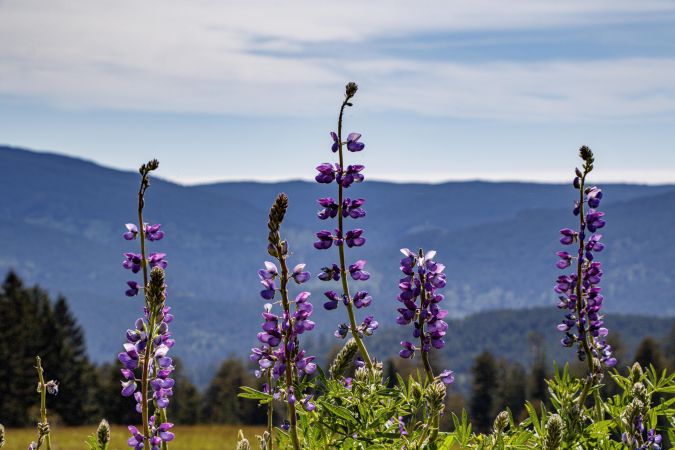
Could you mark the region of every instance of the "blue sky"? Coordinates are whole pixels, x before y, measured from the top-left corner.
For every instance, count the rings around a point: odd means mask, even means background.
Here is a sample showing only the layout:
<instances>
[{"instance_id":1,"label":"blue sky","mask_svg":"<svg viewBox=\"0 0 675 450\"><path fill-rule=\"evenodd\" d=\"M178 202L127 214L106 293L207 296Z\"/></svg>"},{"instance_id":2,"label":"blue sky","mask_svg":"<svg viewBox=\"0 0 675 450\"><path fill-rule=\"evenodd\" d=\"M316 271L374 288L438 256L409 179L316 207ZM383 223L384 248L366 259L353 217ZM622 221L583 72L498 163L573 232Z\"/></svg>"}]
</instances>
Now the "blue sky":
<instances>
[{"instance_id":1,"label":"blue sky","mask_svg":"<svg viewBox=\"0 0 675 450\"><path fill-rule=\"evenodd\" d=\"M456 179L564 181L568 178L580 144L590 145L597 155L597 180L651 183L675 182L675 1L623 1L475 0L470 2L377 0L365 2L175 0L153 1L0 0L0 143L52 151L83 157L114 167L133 168L151 156L161 159L163 177L185 183L238 179L274 180L312 177L317 163L331 161L329 133L333 128L345 81L355 80L361 88L346 119L346 131L361 131L367 149L351 161L365 164L370 178L435 182Z\"/></svg>"}]
</instances>

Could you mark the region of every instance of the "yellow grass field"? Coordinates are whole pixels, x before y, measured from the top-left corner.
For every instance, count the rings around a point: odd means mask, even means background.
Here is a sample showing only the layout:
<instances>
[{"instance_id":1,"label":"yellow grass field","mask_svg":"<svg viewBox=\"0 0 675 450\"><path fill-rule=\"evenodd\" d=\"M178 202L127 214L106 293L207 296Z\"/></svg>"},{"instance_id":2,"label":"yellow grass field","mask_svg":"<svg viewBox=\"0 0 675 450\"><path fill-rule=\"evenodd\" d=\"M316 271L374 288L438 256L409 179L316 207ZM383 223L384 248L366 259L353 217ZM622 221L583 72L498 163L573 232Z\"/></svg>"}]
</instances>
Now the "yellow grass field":
<instances>
[{"instance_id":1,"label":"yellow grass field","mask_svg":"<svg viewBox=\"0 0 675 450\"><path fill-rule=\"evenodd\" d=\"M238 430L242 428L246 436L253 445L256 441L254 435L262 433L265 427L257 427L221 425L210 425L182 426L176 425L173 430L176 434L176 438L170 445L170 450L226 450L235 449ZM84 442L88 435L96 431L97 425L83 427L61 427L55 426L52 432L52 450L82 450L87 448ZM2 450L26 450L30 442L36 439L36 429L6 429L6 443ZM121 450L128 449L126 442L130 436L125 426L112 426L110 450Z\"/></svg>"}]
</instances>

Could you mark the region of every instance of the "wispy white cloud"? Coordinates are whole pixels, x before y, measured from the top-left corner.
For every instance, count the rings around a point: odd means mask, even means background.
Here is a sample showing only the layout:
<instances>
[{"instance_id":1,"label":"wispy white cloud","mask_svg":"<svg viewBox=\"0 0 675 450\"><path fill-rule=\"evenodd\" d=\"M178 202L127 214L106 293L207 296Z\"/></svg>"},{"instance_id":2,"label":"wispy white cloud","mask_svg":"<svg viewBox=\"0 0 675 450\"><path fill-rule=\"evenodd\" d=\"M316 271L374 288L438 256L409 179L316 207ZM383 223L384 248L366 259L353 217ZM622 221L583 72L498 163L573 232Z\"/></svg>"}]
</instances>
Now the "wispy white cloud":
<instances>
[{"instance_id":1,"label":"wispy white cloud","mask_svg":"<svg viewBox=\"0 0 675 450\"><path fill-rule=\"evenodd\" d=\"M319 57L305 57L302 52L325 43L361 42L366 45L371 39L412 36L432 32L511 30L593 25L641 20L658 20L665 14L675 14L675 5L670 1L550 1L546 0L449 2L445 1L412 2L399 0L351 1L330 4L313 1L277 1L241 2L209 0L132 1L8 0L0 4L0 94L23 96L71 108L89 108L258 115L313 115L327 112L324 105L332 105L337 87L350 78L367 85L368 107L378 110L396 110L428 115L507 119L596 119L637 116L675 116L675 60L665 58L512 62L423 61L382 55L330 54Z\"/></svg>"}]
</instances>

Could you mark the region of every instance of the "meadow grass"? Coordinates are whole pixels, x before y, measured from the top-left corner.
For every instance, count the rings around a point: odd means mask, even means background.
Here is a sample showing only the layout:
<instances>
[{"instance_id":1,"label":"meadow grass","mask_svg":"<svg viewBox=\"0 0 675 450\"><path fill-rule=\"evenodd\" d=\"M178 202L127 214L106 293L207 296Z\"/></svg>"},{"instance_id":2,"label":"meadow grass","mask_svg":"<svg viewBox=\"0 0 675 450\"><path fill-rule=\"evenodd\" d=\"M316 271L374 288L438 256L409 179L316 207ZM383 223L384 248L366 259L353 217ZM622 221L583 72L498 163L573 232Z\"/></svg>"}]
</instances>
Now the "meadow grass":
<instances>
[{"instance_id":1,"label":"meadow grass","mask_svg":"<svg viewBox=\"0 0 675 450\"><path fill-rule=\"evenodd\" d=\"M251 426L223 425L197 425L193 426L177 425L173 430L176 434L176 438L170 445L171 450L235 450L238 430L242 428L246 436L257 448L256 434L261 434L265 427ZM80 427L70 427L54 426L51 434L52 438L52 450L77 450L88 449L84 442L87 436L95 432L98 425ZM30 442L36 439L36 432L34 428L6 429L6 444L2 450L25 450ZM126 426L111 426L111 450L121 450L128 449L126 442L130 436Z\"/></svg>"}]
</instances>

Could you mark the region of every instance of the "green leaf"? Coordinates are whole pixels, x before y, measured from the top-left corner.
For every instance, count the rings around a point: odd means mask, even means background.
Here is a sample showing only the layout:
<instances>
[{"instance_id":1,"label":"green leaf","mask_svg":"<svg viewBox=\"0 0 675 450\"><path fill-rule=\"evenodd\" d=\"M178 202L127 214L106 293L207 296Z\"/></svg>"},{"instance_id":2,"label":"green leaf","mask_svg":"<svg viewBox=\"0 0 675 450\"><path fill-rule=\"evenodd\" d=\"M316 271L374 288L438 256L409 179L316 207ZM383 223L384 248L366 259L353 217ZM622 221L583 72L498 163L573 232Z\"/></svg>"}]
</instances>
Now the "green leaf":
<instances>
[{"instance_id":1,"label":"green leaf","mask_svg":"<svg viewBox=\"0 0 675 450\"><path fill-rule=\"evenodd\" d=\"M348 409L341 406L333 405L326 403L321 403L322 407L324 408L334 415L348 421L352 424L357 424L357 421L352 415Z\"/></svg>"}]
</instances>

